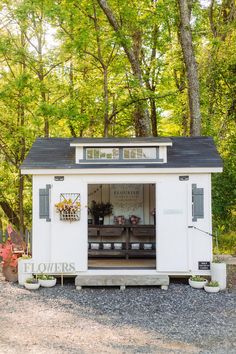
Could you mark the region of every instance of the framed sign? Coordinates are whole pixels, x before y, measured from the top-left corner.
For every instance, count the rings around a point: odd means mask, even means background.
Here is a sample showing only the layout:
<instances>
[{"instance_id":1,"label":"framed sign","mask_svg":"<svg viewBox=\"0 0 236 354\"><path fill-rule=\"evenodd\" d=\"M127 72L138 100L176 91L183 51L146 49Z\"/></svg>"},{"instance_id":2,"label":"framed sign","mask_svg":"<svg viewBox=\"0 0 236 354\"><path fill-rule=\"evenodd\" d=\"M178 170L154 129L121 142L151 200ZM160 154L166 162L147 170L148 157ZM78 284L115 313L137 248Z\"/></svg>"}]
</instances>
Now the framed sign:
<instances>
[{"instance_id":1,"label":"framed sign","mask_svg":"<svg viewBox=\"0 0 236 354\"><path fill-rule=\"evenodd\" d=\"M128 217L133 214L139 217L143 220L143 184L115 184L110 186L110 201L114 208L116 215L122 215Z\"/></svg>"}]
</instances>

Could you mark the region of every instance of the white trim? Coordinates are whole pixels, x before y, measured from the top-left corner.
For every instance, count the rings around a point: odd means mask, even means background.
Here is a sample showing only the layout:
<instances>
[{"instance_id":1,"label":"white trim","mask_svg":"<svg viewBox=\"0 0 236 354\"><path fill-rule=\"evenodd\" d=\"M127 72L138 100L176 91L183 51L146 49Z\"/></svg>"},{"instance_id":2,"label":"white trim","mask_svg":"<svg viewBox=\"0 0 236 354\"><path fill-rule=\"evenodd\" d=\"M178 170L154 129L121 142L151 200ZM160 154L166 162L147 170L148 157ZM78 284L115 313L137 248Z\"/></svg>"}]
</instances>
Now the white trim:
<instances>
[{"instance_id":1,"label":"white trim","mask_svg":"<svg viewBox=\"0 0 236 354\"><path fill-rule=\"evenodd\" d=\"M215 173L224 171L222 167L204 167L200 168L143 168L112 168L100 169L96 168L96 169L92 168L88 169L21 169L21 173L24 175L72 175L96 175L125 174L156 174L154 175L163 174L170 174L205 173Z\"/></svg>"},{"instance_id":2,"label":"white trim","mask_svg":"<svg viewBox=\"0 0 236 354\"><path fill-rule=\"evenodd\" d=\"M179 271L175 272L176 271L159 271L156 269L150 269L146 268L140 269L131 269L127 267L128 268L117 269L113 268L113 269L106 268L102 269L95 269L89 268L85 271L81 271L77 270L76 273L78 275L131 275L166 275L171 276L173 275L185 277L183 276L189 276L194 274L198 274L208 276L210 275L210 271L207 270L203 271L188 271L190 272L182 271L184 272Z\"/></svg>"},{"instance_id":3,"label":"white trim","mask_svg":"<svg viewBox=\"0 0 236 354\"><path fill-rule=\"evenodd\" d=\"M105 142L103 143L99 142L99 143L94 142L88 143L70 143L70 146L73 147L109 147L128 146L135 146L139 147L152 146L171 146L174 144L171 142L132 142L128 141L126 142L113 142L109 143Z\"/></svg>"},{"instance_id":4,"label":"white trim","mask_svg":"<svg viewBox=\"0 0 236 354\"><path fill-rule=\"evenodd\" d=\"M115 159L106 159L106 161L102 160L104 161L96 160L98 161L92 160L81 160L80 159L79 164L87 165L88 164L109 164L114 163L114 165L121 164L128 164L126 165L135 164L161 164L166 163L166 162L155 160L157 159L153 159L153 161L149 160L148 159L148 163L145 159L139 159L131 161L127 158L123 159L125 160L119 160L119 161Z\"/></svg>"}]
</instances>

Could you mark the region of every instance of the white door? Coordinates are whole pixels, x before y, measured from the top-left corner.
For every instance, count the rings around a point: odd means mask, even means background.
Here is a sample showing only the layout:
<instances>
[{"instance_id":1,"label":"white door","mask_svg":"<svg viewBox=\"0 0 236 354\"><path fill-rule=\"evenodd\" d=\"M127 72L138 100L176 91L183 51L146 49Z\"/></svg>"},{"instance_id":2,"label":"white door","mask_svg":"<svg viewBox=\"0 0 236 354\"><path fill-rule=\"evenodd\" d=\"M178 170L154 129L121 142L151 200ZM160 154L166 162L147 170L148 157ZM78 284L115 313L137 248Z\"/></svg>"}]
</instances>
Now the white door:
<instances>
[{"instance_id":1,"label":"white door","mask_svg":"<svg viewBox=\"0 0 236 354\"><path fill-rule=\"evenodd\" d=\"M156 192L157 210L156 220L157 226L157 254L156 258L157 262L157 271L180 272L188 271L188 223L187 225L188 217L187 213L188 209L188 187L186 183L182 182L169 183L167 182L161 183L161 182L157 184Z\"/></svg>"}]
</instances>

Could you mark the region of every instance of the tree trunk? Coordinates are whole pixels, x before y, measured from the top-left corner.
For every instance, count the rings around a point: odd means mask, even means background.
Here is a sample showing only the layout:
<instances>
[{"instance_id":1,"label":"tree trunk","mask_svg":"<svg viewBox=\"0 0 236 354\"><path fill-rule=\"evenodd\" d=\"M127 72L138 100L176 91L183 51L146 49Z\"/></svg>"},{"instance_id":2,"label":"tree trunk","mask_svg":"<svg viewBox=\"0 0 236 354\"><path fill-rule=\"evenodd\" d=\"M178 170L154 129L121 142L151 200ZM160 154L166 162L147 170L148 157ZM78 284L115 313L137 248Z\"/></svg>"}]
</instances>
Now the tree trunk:
<instances>
[{"instance_id":1,"label":"tree trunk","mask_svg":"<svg viewBox=\"0 0 236 354\"><path fill-rule=\"evenodd\" d=\"M18 231L20 228L20 221L17 215L10 205L5 199L4 201L0 201L0 206L5 214L9 220L9 222L13 224L17 229Z\"/></svg>"},{"instance_id":2,"label":"tree trunk","mask_svg":"<svg viewBox=\"0 0 236 354\"><path fill-rule=\"evenodd\" d=\"M19 172L19 179L18 196L18 201L19 215L19 219L20 223L19 228L20 233L23 235L25 230L24 227L24 205L23 201L24 195L24 175L22 175Z\"/></svg>"},{"instance_id":3,"label":"tree trunk","mask_svg":"<svg viewBox=\"0 0 236 354\"><path fill-rule=\"evenodd\" d=\"M157 120L156 107L156 103L154 98L150 98L150 102L151 110L151 118L152 134L155 138L156 137L158 136L157 125Z\"/></svg>"},{"instance_id":4,"label":"tree trunk","mask_svg":"<svg viewBox=\"0 0 236 354\"><path fill-rule=\"evenodd\" d=\"M193 47L191 30L190 19L191 10L190 1L186 0L179 0L178 2L180 14L180 35L182 51L187 74L188 90L189 105L190 115L190 134L193 136L199 136L201 133L201 122L200 101L199 84L197 66Z\"/></svg>"},{"instance_id":5,"label":"tree trunk","mask_svg":"<svg viewBox=\"0 0 236 354\"><path fill-rule=\"evenodd\" d=\"M104 66L103 69L103 82L104 100L104 137L108 137L109 131L108 132L109 126L109 104L108 87L108 71L106 66Z\"/></svg>"},{"instance_id":6,"label":"tree trunk","mask_svg":"<svg viewBox=\"0 0 236 354\"><path fill-rule=\"evenodd\" d=\"M142 71L140 62L139 57L141 39L140 35L140 31L137 30L133 35L133 49L128 45L125 37L122 33L121 28L113 12L109 6L106 0L97 0L100 6L107 18L111 26L118 36L121 44L131 65L132 72L137 83L140 88L143 88L143 84ZM150 121L148 111L146 107L145 108L145 103L141 101L137 101L135 104L134 118L135 130L136 136L150 136Z\"/></svg>"}]
</instances>

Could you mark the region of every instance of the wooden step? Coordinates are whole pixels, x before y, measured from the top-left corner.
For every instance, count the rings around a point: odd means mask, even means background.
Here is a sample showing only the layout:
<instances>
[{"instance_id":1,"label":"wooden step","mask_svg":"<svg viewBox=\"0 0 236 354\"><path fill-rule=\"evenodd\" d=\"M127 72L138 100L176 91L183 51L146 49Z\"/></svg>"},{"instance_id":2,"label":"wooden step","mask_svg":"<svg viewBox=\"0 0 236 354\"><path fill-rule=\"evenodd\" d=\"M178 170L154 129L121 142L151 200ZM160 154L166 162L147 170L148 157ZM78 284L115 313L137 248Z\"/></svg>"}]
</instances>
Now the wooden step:
<instances>
[{"instance_id":1,"label":"wooden step","mask_svg":"<svg viewBox=\"0 0 236 354\"><path fill-rule=\"evenodd\" d=\"M168 290L169 280L169 276L167 275L154 274L150 275L146 274L134 275L128 274L130 275L120 274L98 274L79 274L75 279L76 290L81 290L83 286L119 286L123 291L126 286L161 286L163 290Z\"/></svg>"}]
</instances>

